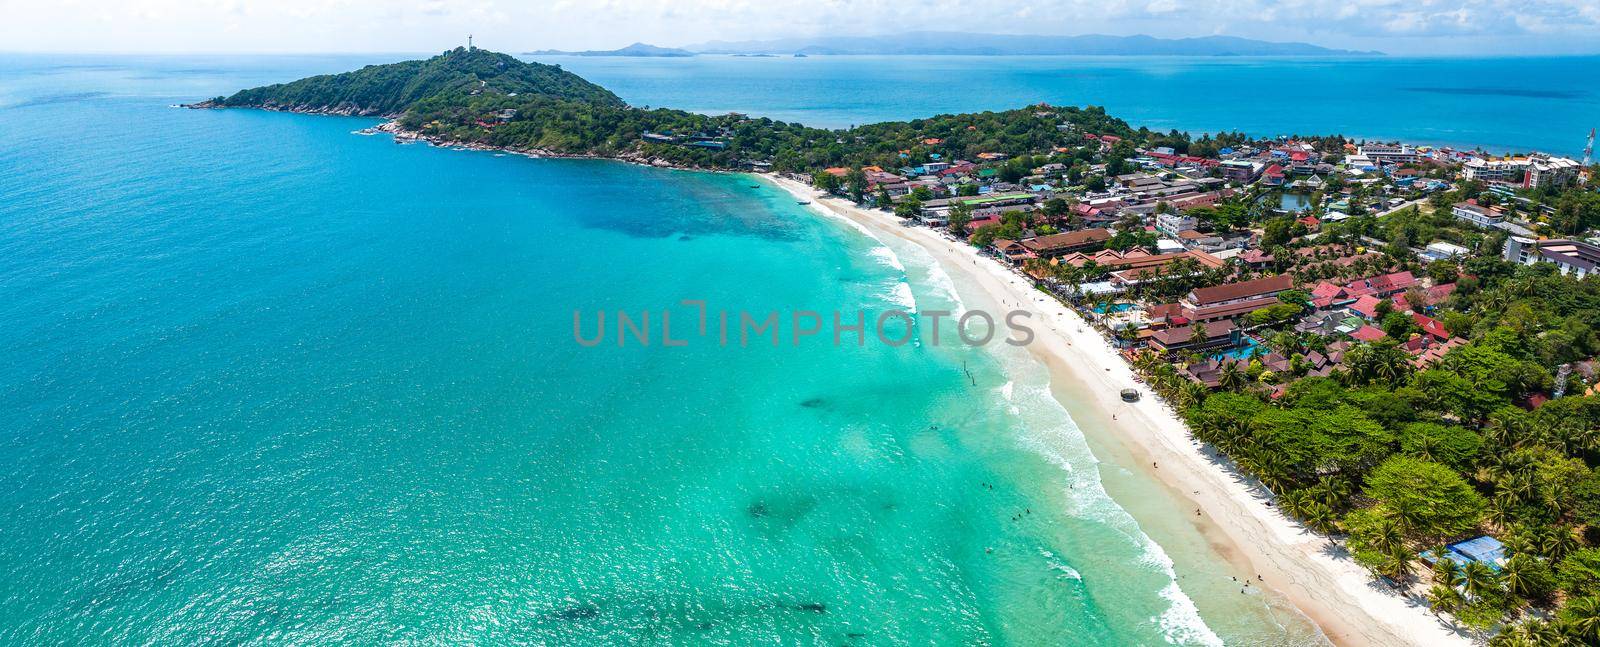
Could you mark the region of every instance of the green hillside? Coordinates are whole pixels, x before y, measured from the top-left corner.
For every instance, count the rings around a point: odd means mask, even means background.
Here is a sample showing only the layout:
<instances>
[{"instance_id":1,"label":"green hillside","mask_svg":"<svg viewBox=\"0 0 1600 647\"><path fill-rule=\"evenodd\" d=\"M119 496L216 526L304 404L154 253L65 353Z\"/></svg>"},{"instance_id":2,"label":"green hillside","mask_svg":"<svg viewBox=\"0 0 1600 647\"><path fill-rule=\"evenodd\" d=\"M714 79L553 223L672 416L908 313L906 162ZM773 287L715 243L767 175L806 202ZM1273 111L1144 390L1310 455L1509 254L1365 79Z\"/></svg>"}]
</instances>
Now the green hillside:
<instances>
[{"instance_id":1,"label":"green hillside","mask_svg":"<svg viewBox=\"0 0 1600 647\"><path fill-rule=\"evenodd\" d=\"M231 96L216 98L212 104L225 107L265 107L389 115L396 115L422 99L454 97L460 100L479 95L538 96L579 101L599 105L623 107L622 100L607 90L557 66L521 61L511 56L480 49L458 48L428 59L369 66L352 72L315 76L291 82L243 90Z\"/></svg>"}]
</instances>

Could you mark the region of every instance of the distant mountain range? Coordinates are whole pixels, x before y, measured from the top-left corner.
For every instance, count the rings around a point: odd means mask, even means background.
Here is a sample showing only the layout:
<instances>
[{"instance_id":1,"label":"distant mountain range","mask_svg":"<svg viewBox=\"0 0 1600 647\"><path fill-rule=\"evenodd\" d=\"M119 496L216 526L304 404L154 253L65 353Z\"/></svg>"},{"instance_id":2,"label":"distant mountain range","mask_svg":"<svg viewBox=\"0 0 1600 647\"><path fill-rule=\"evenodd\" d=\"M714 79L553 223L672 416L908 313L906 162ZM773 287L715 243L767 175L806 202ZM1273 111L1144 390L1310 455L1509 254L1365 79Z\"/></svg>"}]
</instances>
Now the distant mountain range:
<instances>
[{"instance_id":1,"label":"distant mountain range","mask_svg":"<svg viewBox=\"0 0 1600 647\"><path fill-rule=\"evenodd\" d=\"M617 50L574 52L551 50L529 53L535 55L621 56L691 56L697 54L772 55L1110 55L1123 56L1156 55L1196 56L1356 56L1381 55L1381 52L1334 49L1299 42L1273 42L1226 36L1168 39L1142 35L1128 36L1091 35L1059 36L980 34L953 32L911 32L894 35L872 36L832 36L755 41L713 41L680 48L664 48L638 43Z\"/></svg>"},{"instance_id":2,"label":"distant mountain range","mask_svg":"<svg viewBox=\"0 0 1600 647\"><path fill-rule=\"evenodd\" d=\"M525 55L556 55L589 56L603 57L608 56L633 57L686 57L695 56L696 52L684 49L661 47L637 42L631 45L615 50L596 50L576 51L544 50L529 52Z\"/></svg>"}]
</instances>

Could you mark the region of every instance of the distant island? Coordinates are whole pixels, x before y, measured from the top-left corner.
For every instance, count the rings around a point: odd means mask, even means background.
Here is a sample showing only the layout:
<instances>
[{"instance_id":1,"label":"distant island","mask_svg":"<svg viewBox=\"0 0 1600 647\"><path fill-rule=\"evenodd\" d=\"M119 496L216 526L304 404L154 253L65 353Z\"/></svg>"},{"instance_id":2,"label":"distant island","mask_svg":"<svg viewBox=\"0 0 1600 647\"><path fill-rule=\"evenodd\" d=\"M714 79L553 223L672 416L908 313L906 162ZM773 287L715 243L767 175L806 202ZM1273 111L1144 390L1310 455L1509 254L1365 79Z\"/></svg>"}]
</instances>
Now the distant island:
<instances>
[{"instance_id":1,"label":"distant island","mask_svg":"<svg viewBox=\"0 0 1600 647\"><path fill-rule=\"evenodd\" d=\"M598 57L693 57L697 53L686 49L662 47L637 42L627 46L613 50L589 50L581 51L541 50L524 53L530 56L552 55Z\"/></svg>"},{"instance_id":2,"label":"distant island","mask_svg":"<svg viewBox=\"0 0 1600 647\"><path fill-rule=\"evenodd\" d=\"M1382 52L1335 49L1297 42L1274 42L1227 36L1214 36L1172 39L1143 35L1123 36L1100 35L1050 36L921 31L877 36L831 36L754 41L714 41L678 48L669 48L637 43L616 50L590 51L540 50L527 55L682 57L704 54L749 56L806 55L965 55L988 56L1025 55L1174 56L1376 56Z\"/></svg>"}]
</instances>

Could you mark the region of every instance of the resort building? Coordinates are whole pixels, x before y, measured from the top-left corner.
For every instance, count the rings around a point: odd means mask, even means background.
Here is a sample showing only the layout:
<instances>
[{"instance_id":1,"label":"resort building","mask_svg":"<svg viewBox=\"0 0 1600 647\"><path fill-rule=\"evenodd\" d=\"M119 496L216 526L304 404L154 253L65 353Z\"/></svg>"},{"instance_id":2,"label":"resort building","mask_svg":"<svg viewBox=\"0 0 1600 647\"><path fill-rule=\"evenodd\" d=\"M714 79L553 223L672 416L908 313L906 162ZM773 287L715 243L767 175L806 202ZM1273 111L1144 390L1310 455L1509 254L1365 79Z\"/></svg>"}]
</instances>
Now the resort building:
<instances>
[{"instance_id":1,"label":"resort building","mask_svg":"<svg viewBox=\"0 0 1600 647\"><path fill-rule=\"evenodd\" d=\"M1490 228L1497 227L1505 221L1505 215L1497 209L1479 205L1475 199L1457 203L1452 208L1452 214L1458 219L1481 227Z\"/></svg>"},{"instance_id":2,"label":"resort building","mask_svg":"<svg viewBox=\"0 0 1600 647\"><path fill-rule=\"evenodd\" d=\"M1220 321L1207 324L1198 324L1203 327L1204 339L1197 341L1193 325L1165 329L1153 331L1148 340L1149 346L1156 351L1164 353L1179 351L1201 350L1236 345L1240 333L1236 325L1231 321Z\"/></svg>"},{"instance_id":3,"label":"resort building","mask_svg":"<svg viewBox=\"0 0 1600 647\"><path fill-rule=\"evenodd\" d=\"M1095 228L1026 239L1019 242L1024 248L1042 258L1053 258L1102 246L1113 237L1108 229Z\"/></svg>"},{"instance_id":4,"label":"resort building","mask_svg":"<svg viewBox=\"0 0 1600 647\"><path fill-rule=\"evenodd\" d=\"M1357 154L1353 154L1346 157L1343 162L1346 168L1356 171L1364 172L1377 171L1380 165L1377 161L1373 160L1365 155Z\"/></svg>"},{"instance_id":5,"label":"resort building","mask_svg":"<svg viewBox=\"0 0 1600 647\"><path fill-rule=\"evenodd\" d=\"M1270 277L1192 290L1180 303L1183 318L1191 322L1209 322L1233 319L1258 309L1278 304L1277 294L1292 288L1292 277L1284 274Z\"/></svg>"},{"instance_id":6,"label":"resort building","mask_svg":"<svg viewBox=\"0 0 1600 647\"><path fill-rule=\"evenodd\" d=\"M1370 295L1381 297L1389 297L1403 292L1420 284L1410 271L1402 271L1365 278L1347 283L1343 288L1346 295L1357 298L1361 296Z\"/></svg>"},{"instance_id":7,"label":"resort building","mask_svg":"<svg viewBox=\"0 0 1600 647\"><path fill-rule=\"evenodd\" d=\"M1600 266L1600 247L1581 241L1565 239L1540 240L1512 235L1506 242L1503 257L1510 262L1528 265L1544 262L1554 263L1562 274L1569 274L1581 278L1594 273Z\"/></svg>"},{"instance_id":8,"label":"resort building","mask_svg":"<svg viewBox=\"0 0 1600 647\"><path fill-rule=\"evenodd\" d=\"M1581 169L1581 163L1571 159L1536 153L1524 157L1488 158L1475 158L1463 164L1463 172L1465 179L1492 184L1502 184L1528 188L1566 185L1576 180Z\"/></svg>"},{"instance_id":9,"label":"resort building","mask_svg":"<svg viewBox=\"0 0 1600 647\"><path fill-rule=\"evenodd\" d=\"M1169 273L1169 265L1183 259L1189 259L1197 263L1200 269L1212 269L1224 266L1226 262L1210 254L1196 251L1188 251L1159 254L1152 254L1138 247L1124 252L1107 249L1090 254L1074 253L1060 258L1059 262L1082 268L1092 261L1097 266L1112 271L1113 278L1122 285L1132 284L1149 278L1159 273Z\"/></svg>"},{"instance_id":10,"label":"resort building","mask_svg":"<svg viewBox=\"0 0 1600 647\"><path fill-rule=\"evenodd\" d=\"M1395 164L1416 162L1421 156L1416 149L1408 145L1400 144L1369 144L1359 147L1359 154L1377 163L1391 163Z\"/></svg>"},{"instance_id":11,"label":"resort building","mask_svg":"<svg viewBox=\"0 0 1600 647\"><path fill-rule=\"evenodd\" d=\"M1277 275L1263 278L1195 289L1189 292L1182 301L1187 307L1204 307L1234 303L1265 297L1272 297L1292 287L1292 277L1288 275Z\"/></svg>"},{"instance_id":12,"label":"resort building","mask_svg":"<svg viewBox=\"0 0 1600 647\"><path fill-rule=\"evenodd\" d=\"M993 248L1000 258L1012 265L1019 265L1030 259L1039 258L1036 254L1018 242L1005 239L995 239L992 244Z\"/></svg>"}]
</instances>

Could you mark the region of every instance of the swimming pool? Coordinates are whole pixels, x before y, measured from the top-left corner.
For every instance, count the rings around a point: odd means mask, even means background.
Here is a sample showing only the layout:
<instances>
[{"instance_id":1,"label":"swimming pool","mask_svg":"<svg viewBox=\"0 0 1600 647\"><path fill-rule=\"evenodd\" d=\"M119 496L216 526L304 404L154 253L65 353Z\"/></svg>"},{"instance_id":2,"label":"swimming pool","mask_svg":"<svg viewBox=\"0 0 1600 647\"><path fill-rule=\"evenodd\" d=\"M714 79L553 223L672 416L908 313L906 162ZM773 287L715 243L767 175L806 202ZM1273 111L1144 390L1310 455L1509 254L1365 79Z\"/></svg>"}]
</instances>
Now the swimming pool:
<instances>
[{"instance_id":1,"label":"swimming pool","mask_svg":"<svg viewBox=\"0 0 1600 647\"><path fill-rule=\"evenodd\" d=\"M1260 345L1255 339L1248 337L1244 337L1241 347L1232 349L1213 355L1213 358L1219 360L1225 359L1248 360L1256 349ZM1263 355L1267 349L1262 349Z\"/></svg>"},{"instance_id":2,"label":"swimming pool","mask_svg":"<svg viewBox=\"0 0 1600 647\"><path fill-rule=\"evenodd\" d=\"M1093 311L1098 314L1118 313L1131 310L1137 307L1134 303L1114 303L1107 306L1094 306Z\"/></svg>"}]
</instances>

